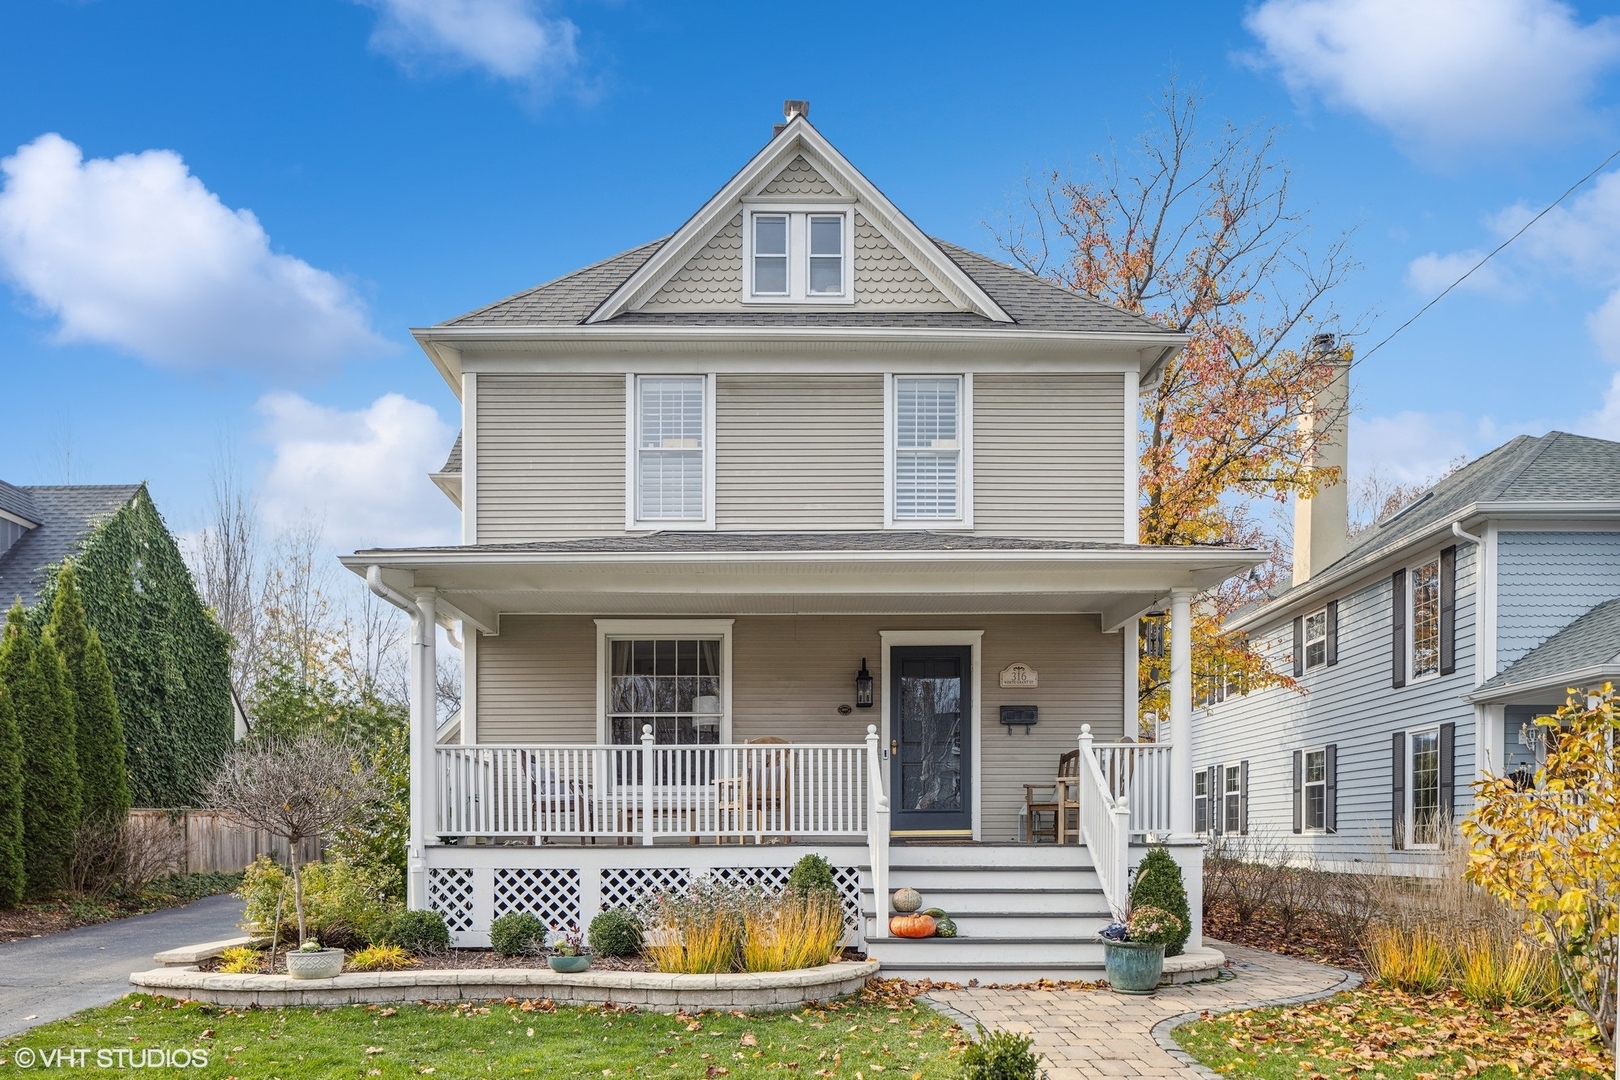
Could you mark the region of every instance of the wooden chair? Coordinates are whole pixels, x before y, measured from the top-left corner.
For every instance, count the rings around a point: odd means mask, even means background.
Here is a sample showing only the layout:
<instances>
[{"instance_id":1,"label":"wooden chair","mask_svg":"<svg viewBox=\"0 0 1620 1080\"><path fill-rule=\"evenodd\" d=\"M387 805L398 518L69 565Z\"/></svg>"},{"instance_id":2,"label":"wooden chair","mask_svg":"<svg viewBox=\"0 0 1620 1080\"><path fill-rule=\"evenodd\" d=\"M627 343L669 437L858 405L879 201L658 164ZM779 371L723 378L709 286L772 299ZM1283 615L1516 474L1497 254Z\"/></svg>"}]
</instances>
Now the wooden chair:
<instances>
[{"instance_id":1,"label":"wooden chair","mask_svg":"<svg viewBox=\"0 0 1620 1080\"><path fill-rule=\"evenodd\" d=\"M1053 781L1043 784L1025 784L1026 815L1025 820L1026 842L1037 842L1039 836L1049 832L1054 842L1061 844L1067 842L1069 832L1068 817L1070 810L1075 813L1075 831L1078 831L1079 795L1077 780L1079 776L1079 749L1061 754L1057 776ZM1038 815L1052 814L1051 830L1041 828Z\"/></svg>"},{"instance_id":2,"label":"wooden chair","mask_svg":"<svg viewBox=\"0 0 1620 1080\"><path fill-rule=\"evenodd\" d=\"M724 830L736 829L740 845L748 832L766 832L761 827L762 820L771 817L785 825L789 815L791 783L790 753L780 750L744 752L744 764L741 775L716 779L717 803L717 822L723 834L716 837L716 844L725 842ZM744 746L780 747L790 745L789 741L778 737L768 736L744 741ZM784 843L791 842L791 837L784 832L771 832Z\"/></svg>"}]
</instances>

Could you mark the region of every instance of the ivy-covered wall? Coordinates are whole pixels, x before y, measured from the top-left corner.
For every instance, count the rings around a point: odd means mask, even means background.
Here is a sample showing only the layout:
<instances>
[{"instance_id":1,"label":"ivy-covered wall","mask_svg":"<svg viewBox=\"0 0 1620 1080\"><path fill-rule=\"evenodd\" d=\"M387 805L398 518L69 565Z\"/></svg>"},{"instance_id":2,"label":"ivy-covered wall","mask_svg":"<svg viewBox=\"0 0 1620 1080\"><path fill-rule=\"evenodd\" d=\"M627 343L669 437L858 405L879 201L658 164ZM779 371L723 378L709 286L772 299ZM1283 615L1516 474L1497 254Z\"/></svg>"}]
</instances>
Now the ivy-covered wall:
<instances>
[{"instance_id":1,"label":"ivy-covered wall","mask_svg":"<svg viewBox=\"0 0 1620 1080\"><path fill-rule=\"evenodd\" d=\"M94 529L74 559L86 614L105 647L124 728L133 805L144 807L196 806L234 737L234 715L229 678L230 638L204 606L177 545L143 484L132 501ZM41 624L50 616L56 587L54 574L29 615Z\"/></svg>"}]
</instances>

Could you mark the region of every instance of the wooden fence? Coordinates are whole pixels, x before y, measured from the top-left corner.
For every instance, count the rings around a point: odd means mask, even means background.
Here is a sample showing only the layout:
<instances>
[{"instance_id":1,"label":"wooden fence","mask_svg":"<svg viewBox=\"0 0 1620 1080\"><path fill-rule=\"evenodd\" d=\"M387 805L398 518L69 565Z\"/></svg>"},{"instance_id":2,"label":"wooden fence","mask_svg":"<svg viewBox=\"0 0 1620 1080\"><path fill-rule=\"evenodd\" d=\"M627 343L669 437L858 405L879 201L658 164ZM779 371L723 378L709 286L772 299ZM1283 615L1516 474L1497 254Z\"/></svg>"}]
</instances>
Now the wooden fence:
<instances>
[{"instance_id":1,"label":"wooden fence","mask_svg":"<svg viewBox=\"0 0 1620 1080\"><path fill-rule=\"evenodd\" d=\"M243 870L262 853L285 866L290 860L287 841L265 831L246 828L217 811L198 809L183 810L131 809L130 814L131 827L139 834L145 833L155 843L174 847L173 873L233 873ZM318 862L322 853L321 843L312 839L300 845L300 862Z\"/></svg>"}]
</instances>

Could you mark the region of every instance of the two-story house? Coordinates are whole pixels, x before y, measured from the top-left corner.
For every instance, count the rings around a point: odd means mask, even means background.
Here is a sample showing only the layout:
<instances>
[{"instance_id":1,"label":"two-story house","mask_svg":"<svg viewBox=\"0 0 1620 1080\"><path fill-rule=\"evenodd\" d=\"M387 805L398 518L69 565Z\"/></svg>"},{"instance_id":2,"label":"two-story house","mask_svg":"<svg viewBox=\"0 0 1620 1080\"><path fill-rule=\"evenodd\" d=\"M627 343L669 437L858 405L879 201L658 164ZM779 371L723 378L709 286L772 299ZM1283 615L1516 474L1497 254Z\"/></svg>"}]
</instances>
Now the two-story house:
<instances>
[{"instance_id":1,"label":"two-story house","mask_svg":"<svg viewBox=\"0 0 1620 1080\"><path fill-rule=\"evenodd\" d=\"M1136 617L1166 603L1185 621L1192 594L1262 559L1251 551L1137 544L1136 442L1139 389L1184 340L1149 322L924 234L809 123L805 104L792 102L772 139L673 234L414 334L462 404L462 436L436 482L460 503L465 531L459 547L362 551L343 561L417 622L409 903L443 912L459 944L483 944L492 917L531 909L553 924L574 923L702 874L777 884L806 851L822 852L838 870L854 935L895 973L1066 974L1101 961L1093 935L1119 906L1144 834L1178 835L1196 901L1202 847L1191 835L1189 661L1177 658L1177 744L1118 745L1135 727ZM435 745L432 729L434 622L456 625L465 646L465 694L455 745ZM962 940L905 942L887 937L888 890L910 884L956 915ZM1026 784L1072 807L1028 823Z\"/></svg>"},{"instance_id":2,"label":"two-story house","mask_svg":"<svg viewBox=\"0 0 1620 1080\"><path fill-rule=\"evenodd\" d=\"M1196 829L1246 835L1286 844L1297 861L1317 860L1332 869L1419 872L1432 865L1471 806L1471 783L1485 774L1533 773L1542 744L1533 718L1556 711L1570 687L1591 688L1620 671L1620 443L1556 432L1539 437L1519 436L1453 473L1405 507L1350 539L1346 534L1343 496L1301 500L1296 519L1296 565L1292 587L1232 621L1299 685L1204 701L1193 737Z\"/></svg>"}]
</instances>

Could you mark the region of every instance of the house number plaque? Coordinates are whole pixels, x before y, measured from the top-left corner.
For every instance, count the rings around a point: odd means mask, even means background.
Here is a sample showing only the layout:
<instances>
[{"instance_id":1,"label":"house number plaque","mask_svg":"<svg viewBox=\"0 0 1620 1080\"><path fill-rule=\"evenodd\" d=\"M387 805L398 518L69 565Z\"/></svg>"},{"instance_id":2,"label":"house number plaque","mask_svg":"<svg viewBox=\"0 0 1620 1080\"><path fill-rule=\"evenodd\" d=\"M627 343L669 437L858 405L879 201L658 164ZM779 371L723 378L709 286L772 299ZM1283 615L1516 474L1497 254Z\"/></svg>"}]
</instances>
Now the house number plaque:
<instances>
[{"instance_id":1,"label":"house number plaque","mask_svg":"<svg viewBox=\"0 0 1620 1080\"><path fill-rule=\"evenodd\" d=\"M999 687L1004 688L1034 688L1038 686L1038 672L1028 665L1020 662L1015 662L999 672Z\"/></svg>"}]
</instances>

